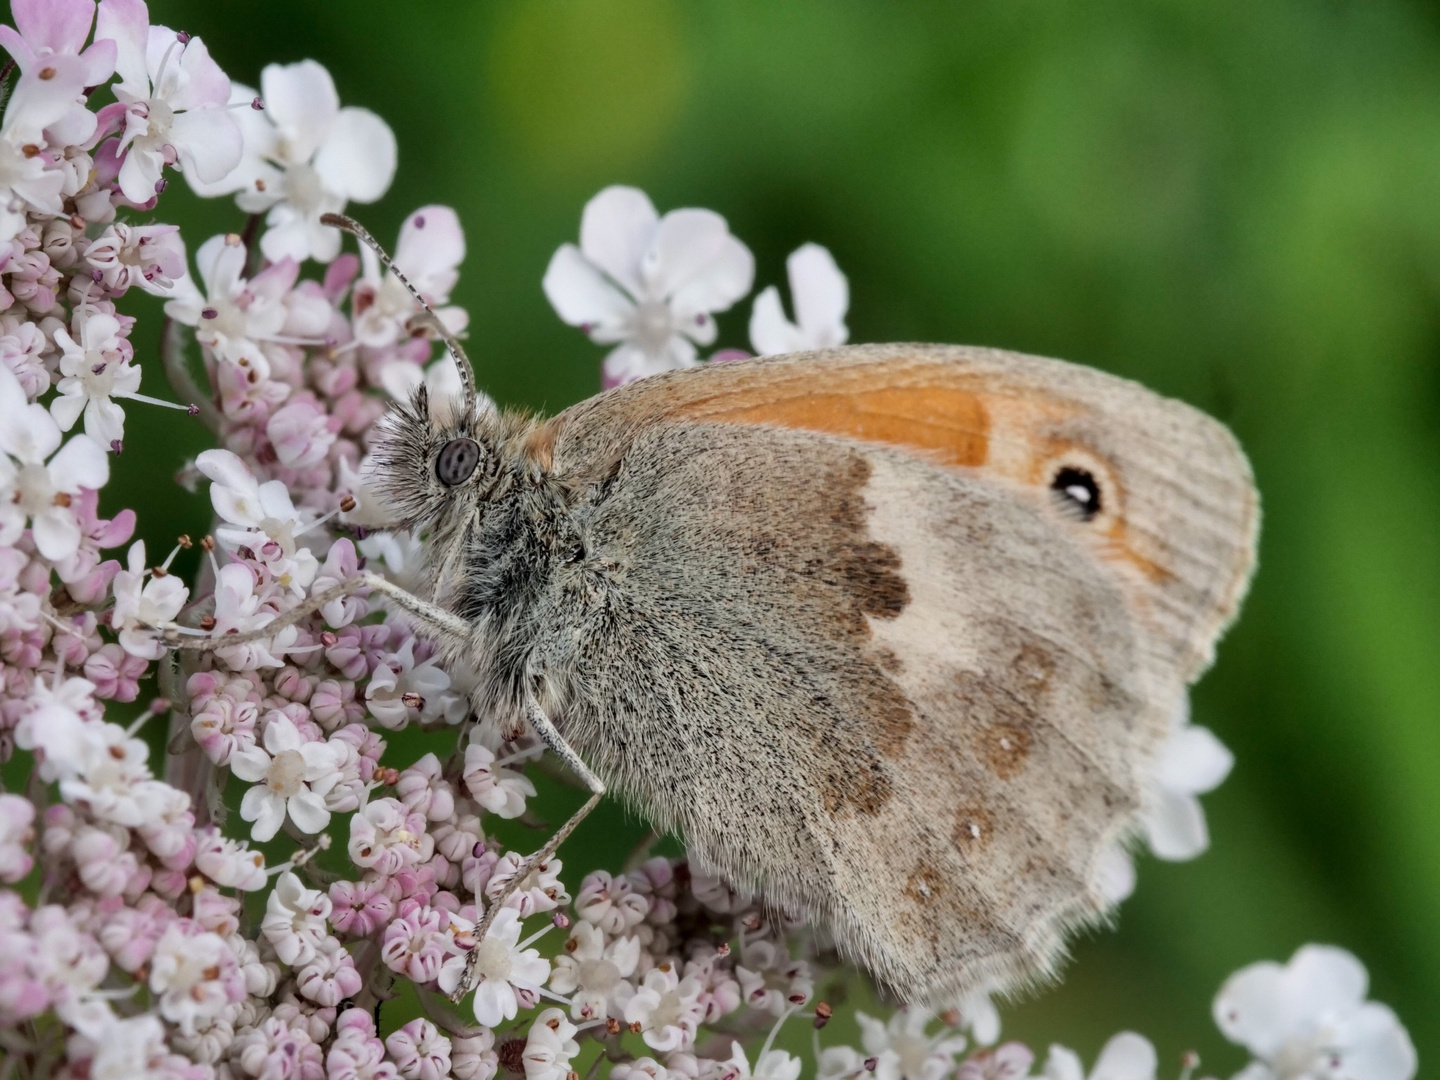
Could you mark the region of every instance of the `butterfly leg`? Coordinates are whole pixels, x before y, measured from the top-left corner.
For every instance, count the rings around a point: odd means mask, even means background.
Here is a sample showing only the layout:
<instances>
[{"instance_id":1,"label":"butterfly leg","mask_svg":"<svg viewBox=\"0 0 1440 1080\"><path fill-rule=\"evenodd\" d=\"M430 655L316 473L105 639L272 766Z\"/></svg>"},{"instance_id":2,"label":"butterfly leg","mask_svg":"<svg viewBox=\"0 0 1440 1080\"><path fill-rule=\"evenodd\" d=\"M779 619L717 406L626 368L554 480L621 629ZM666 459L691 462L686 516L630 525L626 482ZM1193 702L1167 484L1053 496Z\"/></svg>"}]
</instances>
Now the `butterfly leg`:
<instances>
[{"instance_id":1,"label":"butterfly leg","mask_svg":"<svg viewBox=\"0 0 1440 1080\"><path fill-rule=\"evenodd\" d=\"M386 597L415 621L419 630L427 636L464 641L469 637L470 627L466 621L447 610L412 594L375 573L361 573L309 598L258 629L233 634L182 636L183 628L175 626L162 627L162 641L171 648L196 651L206 651L273 637L276 632L306 619L329 603L363 589L368 589Z\"/></svg>"},{"instance_id":2,"label":"butterfly leg","mask_svg":"<svg viewBox=\"0 0 1440 1080\"><path fill-rule=\"evenodd\" d=\"M511 879L491 901L475 932L476 943L483 941L494 918L529 875L553 856L561 844L596 806L606 791L605 785L568 743L533 697L528 697L525 706L526 720L547 746L575 773L585 782L591 792L590 797L541 848L522 862ZM472 949L460 982L449 997L457 1003L473 988L476 952Z\"/></svg>"}]
</instances>

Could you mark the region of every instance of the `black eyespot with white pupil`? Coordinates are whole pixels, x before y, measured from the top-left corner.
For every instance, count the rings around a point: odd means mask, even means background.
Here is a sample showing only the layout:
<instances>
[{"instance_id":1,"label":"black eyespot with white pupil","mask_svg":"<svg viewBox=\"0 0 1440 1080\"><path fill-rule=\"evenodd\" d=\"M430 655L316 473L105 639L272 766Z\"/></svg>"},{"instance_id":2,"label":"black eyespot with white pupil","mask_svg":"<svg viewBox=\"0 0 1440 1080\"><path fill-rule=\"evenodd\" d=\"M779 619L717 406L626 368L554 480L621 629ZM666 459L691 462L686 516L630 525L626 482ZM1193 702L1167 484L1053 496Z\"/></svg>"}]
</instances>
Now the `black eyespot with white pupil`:
<instances>
[{"instance_id":1,"label":"black eyespot with white pupil","mask_svg":"<svg viewBox=\"0 0 1440 1080\"><path fill-rule=\"evenodd\" d=\"M474 472L480 459L480 448L474 440L467 438L458 438L450 441L440 450L436 460L436 474L441 483L447 486L455 486L465 482Z\"/></svg>"},{"instance_id":2,"label":"black eyespot with white pupil","mask_svg":"<svg viewBox=\"0 0 1440 1080\"><path fill-rule=\"evenodd\" d=\"M1086 470L1067 465L1057 472L1050 486L1063 503L1077 511L1086 522L1093 520L1103 509L1100 488L1094 476Z\"/></svg>"}]
</instances>

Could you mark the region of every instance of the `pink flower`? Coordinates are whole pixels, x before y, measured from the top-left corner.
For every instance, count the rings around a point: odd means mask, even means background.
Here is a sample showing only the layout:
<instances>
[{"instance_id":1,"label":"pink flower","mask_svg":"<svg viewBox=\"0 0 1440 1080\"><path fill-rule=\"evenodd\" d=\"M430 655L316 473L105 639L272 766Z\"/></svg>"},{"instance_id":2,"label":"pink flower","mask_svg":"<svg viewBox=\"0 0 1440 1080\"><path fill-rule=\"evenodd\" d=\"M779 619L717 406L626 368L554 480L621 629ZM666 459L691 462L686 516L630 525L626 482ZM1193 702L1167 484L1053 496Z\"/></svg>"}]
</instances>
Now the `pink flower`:
<instances>
[{"instance_id":1,"label":"pink flower","mask_svg":"<svg viewBox=\"0 0 1440 1080\"><path fill-rule=\"evenodd\" d=\"M334 1007L341 1001L358 993L363 985L363 981L350 955L335 938L327 938L321 945L314 958L297 973L297 988L304 997L326 1007Z\"/></svg>"},{"instance_id":2,"label":"pink flower","mask_svg":"<svg viewBox=\"0 0 1440 1080\"><path fill-rule=\"evenodd\" d=\"M381 947L381 957L389 967L416 982L429 983L437 978L451 946L448 934L449 919L443 912L429 907L416 906L390 923L385 929Z\"/></svg>"},{"instance_id":3,"label":"pink flower","mask_svg":"<svg viewBox=\"0 0 1440 1080\"><path fill-rule=\"evenodd\" d=\"M397 1066L400 1075L407 1080L446 1080L451 1070L451 1043L432 1023L422 1018L408 1022L385 1039L386 1048Z\"/></svg>"},{"instance_id":4,"label":"pink flower","mask_svg":"<svg viewBox=\"0 0 1440 1080\"><path fill-rule=\"evenodd\" d=\"M441 763L434 753L428 753L402 772L396 786L397 797L412 811L422 814L431 821L442 821L451 817L455 808L454 790L443 778Z\"/></svg>"},{"instance_id":5,"label":"pink flower","mask_svg":"<svg viewBox=\"0 0 1440 1080\"><path fill-rule=\"evenodd\" d=\"M293 396L288 403L271 415L266 425L266 433L282 466L298 469L307 468L324 461L339 429L339 421L328 416L325 409L311 393Z\"/></svg>"},{"instance_id":6,"label":"pink flower","mask_svg":"<svg viewBox=\"0 0 1440 1080\"><path fill-rule=\"evenodd\" d=\"M410 812L405 805L391 797L371 801L351 819L348 853L356 865L371 869L382 876L392 876L405 867L428 861L433 853L434 840L426 833L424 815Z\"/></svg>"},{"instance_id":7,"label":"pink flower","mask_svg":"<svg viewBox=\"0 0 1440 1080\"><path fill-rule=\"evenodd\" d=\"M176 281L186 274L185 248L177 226L169 225L134 226L123 222L114 222L86 246L82 260L107 290L118 295L135 285L154 295L168 296Z\"/></svg>"},{"instance_id":8,"label":"pink flower","mask_svg":"<svg viewBox=\"0 0 1440 1080\"><path fill-rule=\"evenodd\" d=\"M34 839L33 825L35 813L34 805L26 798L8 793L0 795L0 881L11 883L18 881L29 873L34 861L29 848Z\"/></svg>"},{"instance_id":9,"label":"pink flower","mask_svg":"<svg viewBox=\"0 0 1440 1080\"><path fill-rule=\"evenodd\" d=\"M235 678L226 680L216 672L201 672L192 675L186 687L191 699L191 732L204 753L217 765L227 764L233 752L255 746L255 731L259 714L254 685L244 679Z\"/></svg>"},{"instance_id":10,"label":"pink flower","mask_svg":"<svg viewBox=\"0 0 1440 1080\"><path fill-rule=\"evenodd\" d=\"M395 910L394 900L386 891L384 879L368 877L358 883L343 880L332 883L329 889L329 896L333 904L331 922L337 931L357 937L368 937L393 917Z\"/></svg>"},{"instance_id":11,"label":"pink flower","mask_svg":"<svg viewBox=\"0 0 1440 1080\"><path fill-rule=\"evenodd\" d=\"M278 1016L271 1016L258 1027L237 1038L231 1049L231 1055L245 1072L254 1077L262 1077L266 1080L323 1080L325 1073L321 1050L302 1022L290 1023Z\"/></svg>"}]
</instances>

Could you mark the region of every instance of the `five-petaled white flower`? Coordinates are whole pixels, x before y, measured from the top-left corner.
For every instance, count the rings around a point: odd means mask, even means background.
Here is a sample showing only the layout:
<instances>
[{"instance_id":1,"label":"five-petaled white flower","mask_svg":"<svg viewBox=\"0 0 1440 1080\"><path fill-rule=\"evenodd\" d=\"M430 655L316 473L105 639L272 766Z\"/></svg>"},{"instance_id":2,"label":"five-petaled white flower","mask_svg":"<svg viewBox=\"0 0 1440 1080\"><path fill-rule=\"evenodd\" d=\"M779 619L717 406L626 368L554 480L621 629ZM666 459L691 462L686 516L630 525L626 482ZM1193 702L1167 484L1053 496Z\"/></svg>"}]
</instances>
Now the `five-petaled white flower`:
<instances>
[{"instance_id":1,"label":"five-petaled white flower","mask_svg":"<svg viewBox=\"0 0 1440 1080\"><path fill-rule=\"evenodd\" d=\"M235 192L237 205L248 213L266 213L267 229L259 243L268 259L332 261L340 250L341 233L320 223L322 214L343 211L348 201L372 203L384 195L394 176L397 153L395 136L386 122L368 109L341 105L329 71L312 59L292 64L267 66L260 77L264 112L241 111L238 118L244 131L245 147L239 167L215 184L191 184L203 196ZM239 104L253 99L254 91L236 84L231 101Z\"/></svg>"},{"instance_id":2,"label":"five-petaled white flower","mask_svg":"<svg viewBox=\"0 0 1440 1080\"><path fill-rule=\"evenodd\" d=\"M785 316L778 288L769 285L754 301L749 327L751 345L757 355L772 355L837 346L848 340L848 329L844 322L849 302L848 282L829 251L820 245L809 243L798 248L787 258L787 271L796 320L792 323Z\"/></svg>"},{"instance_id":3,"label":"five-petaled white flower","mask_svg":"<svg viewBox=\"0 0 1440 1080\"><path fill-rule=\"evenodd\" d=\"M1073 1050L1057 1044L1050 1047L1042 1074L1045 1080L1155 1080L1158 1061L1156 1052L1149 1040L1133 1032L1121 1032L1111 1038L1102 1049L1093 1068L1087 1076L1080 1058Z\"/></svg>"},{"instance_id":4,"label":"five-petaled white flower","mask_svg":"<svg viewBox=\"0 0 1440 1080\"><path fill-rule=\"evenodd\" d=\"M713 344L718 331L712 314L727 310L750 291L755 266L749 249L731 234L723 217L706 209L678 209L660 217L646 194L632 187L611 186L587 202L582 217L579 247L565 243L553 255L542 282L547 297L564 322L581 327L595 342L618 345L605 359L604 376L607 385L615 385L668 369L691 366L697 362L696 346Z\"/></svg>"},{"instance_id":5,"label":"five-petaled white flower","mask_svg":"<svg viewBox=\"0 0 1440 1080\"><path fill-rule=\"evenodd\" d=\"M298 544L297 537L306 530L283 482L276 480L259 483L241 458L229 450L213 449L198 454L195 467L212 481L210 492L213 509L227 524L215 530L216 539L229 550L249 549L253 556L266 564L279 582L299 596L312 583L319 568L318 559L312 551Z\"/></svg>"},{"instance_id":6,"label":"five-petaled white flower","mask_svg":"<svg viewBox=\"0 0 1440 1080\"><path fill-rule=\"evenodd\" d=\"M565 950L556 956L550 982L551 990L570 997L572 1018L584 1021L620 1016L633 987L626 981L635 973L640 960L641 944L639 937L623 936L607 942L606 934L592 923L581 920L575 924Z\"/></svg>"},{"instance_id":7,"label":"five-petaled white flower","mask_svg":"<svg viewBox=\"0 0 1440 1080\"><path fill-rule=\"evenodd\" d=\"M85 432L105 448L123 439L125 414L114 398L135 397L142 377L140 368L127 362L121 347L122 339L121 324L112 314L97 312L84 318L80 326L78 343L62 326L54 330L54 341L61 350L60 371L63 377L57 385L58 395L51 401L50 412L62 430L69 431L84 412Z\"/></svg>"},{"instance_id":8,"label":"five-petaled white flower","mask_svg":"<svg viewBox=\"0 0 1440 1080\"><path fill-rule=\"evenodd\" d=\"M513 1020L522 1004L528 1008L538 1000L540 989L550 974L550 962L539 955L539 951L520 944L521 922L518 912L508 906L497 913L484 939L474 947L474 972L476 980L473 1002L474 1013L478 1024L493 1028L506 1020ZM458 987L470 954L453 955L442 967L437 983L444 992L451 993Z\"/></svg>"},{"instance_id":9,"label":"five-petaled white flower","mask_svg":"<svg viewBox=\"0 0 1440 1080\"><path fill-rule=\"evenodd\" d=\"M215 63L201 40L158 25L152 27L144 0L101 0L96 27L96 39L114 40L118 49L115 67L121 79L112 87L118 103L107 108L120 115L103 116L121 128L118 152L125 155L118 174L118 184L127 201L144 205L163 189L162 170L169 165L203 183L221 180L239 165L242 149L242 132L229 111L230 80Z\"/></svg>"},{"instance_id":10,"label":"five-petaled white flower","mask_svg":"<svg viewBox=\"0 0 1440 1080\"><path fill-rule=\"evenodd\" d=\"M220 360L250 369L257 380L269 377L270 362L261 344L278 338L285 326L286 311L282 300L291 283L293 264L268 268L249 280L244 277L246 250L238 235L227 234L210 237L196 252L196 262L204 292L187 273L174 284L174 297L165 306L166 315L195 329L196 340Z\"/></svg>"},{"instance_id":11,"label":"five-petaled white flower","mask_svg":"<svg viewBox=\"0 0 1440 1080\"><path fill-rule=\"evenodd\" d=\"M802 1060L784 1051L771 1049L762 1049L752 1070L746 1055L739 1042L732 1042L732 1057L722 1065L720 1076L726 1080L798 1080L803 1067Z\"/></svg>"},{"instance_id":12,"label":"five-petaled white flower","mask_svg":"<svg viewBox=\"0 0 1440 1080\"><path fill-rule=\"evenodd\" d=\"M153 660L164 654L164 648L153 635L153 629L170 623L178 614L188 597L188 590L179 577L168 573L152 576L147 569L144 540L130 545L127 568L117 573L112 584L115 601L111 619L112 627L117 631L119 643L130 655Z\"/></svg>"},{"instance_id":13,"label":"five-petaled white flower","mask_svg":"<svg viewBox=\"0 0 1440 1080\"><path fill-rule=\"evenodd\" d=\"M306 888L294 872L286 871L280 875L273 890L267 898L266 911L261 923L261 931L270 942L281 961L297 969L313 960L328 938L327 921L332 911L332 903L324 892Z\"/></svg>"},{"instance_id":14,"label":"five-petaled white flower","mask_svg":"<svg viewBox=\"0 0 1440 1080\"><path fill-rule=\"evenodd\" d=\"M70 503L84 489L100 489L109 480L109 466L105 451L87 435L78 434L61 446L61 430L44 406L29 403L21 385L9 369L0 364L0 544L13 544L30 521L37 550L46 558L55 562L72 557L80 546L81 528Z\"/></svg>"},{"instance_id":15,"label":"five-petaled white flower","mask_svg":"<svg viewBox=\"0 0 1440 1080\"><path fill-rule=\"evenodd\" d=\"M529 1031L522 1059L526 1080L565 1080L571 1070L571 1062L579 1052L579 1046L574 1037L578 1030L560 1009L551 1007L544 1010L537 1016Z\"/></svg>"},{"instance_id":16,"label":"five-petaled white flower","mask_svg":"<svg viewBox=\"0 0 1440 1080\"><path fill-rule=\"evenodd\" d=\"M272 712L266 722L261 746L254 746L236 751L230 756L229 767L238 778L255 783L242 798L240 813L244 820L253 822L252 839L264 841L274 837L287 815L303 833L318 834L329 824L330 814L323 797L340 778L339 765L342 754L325 742L307 742L289 717L279 712Z\"/></svg>"},{"instance_id":17,"label":"five-petaled white flower","mask_svg":"<svg viewBox=\"0 0 1440 1080\"><path fill-rule=\"evenodd\" d=\"M937 1080L954 1069L954 1057L965 1048L966 1038L943 1030L934 1035L927 1035L925 1030L934 1015L922 1008L898 1009L886 1023L860 1012L855 1015L862 1031L862 1043L866 1053L877 1060L874 1072L875 1080Z\"/></svg>"},{"instance_id":18,"label":"five-petaled white flower","mask_svg":"<svg viewBox=\"0 0 1440 1080\"><path fill-rule=\"evenodd\" d=\"M1366 1000L1369 980L1364 966L1351 953L1333 946L1305 945L1284 965L1270 961L1253 964L1231 975L1217 995L1213 1009L1216 1023L1229 1040L1245 1046L1258 1059L1236 1076L1238 1080L1411 1080L1417 1069L1417 1054L1408 1034L1392 1010L1383 1004Z\"/></svg>"}]
</instances>

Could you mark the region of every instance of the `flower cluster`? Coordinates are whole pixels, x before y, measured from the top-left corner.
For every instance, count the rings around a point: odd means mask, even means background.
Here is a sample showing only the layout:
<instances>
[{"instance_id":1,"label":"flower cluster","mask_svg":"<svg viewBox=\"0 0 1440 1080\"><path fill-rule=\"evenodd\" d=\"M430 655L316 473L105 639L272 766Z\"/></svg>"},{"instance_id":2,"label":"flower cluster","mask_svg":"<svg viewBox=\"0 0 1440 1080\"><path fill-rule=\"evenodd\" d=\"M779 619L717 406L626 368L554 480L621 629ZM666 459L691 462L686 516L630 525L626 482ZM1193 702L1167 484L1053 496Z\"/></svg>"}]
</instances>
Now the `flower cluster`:
<instances>
[{"instance_id":1,"label":"flower cluster","mask_svg":"<svg viewBox=\"0 0 1440 1080\"><path fill-rule=\"evenodd\" d=\"M396 139L379 116L341 103L329 74L314 60L265 68L257 90L230 80L197 37L152 23L141 0L13 0L0 137L0 758L31 772L24 794L0 791L0 1032L7 1075L315 1080L490 1080L502 1071L535 1080L570 1080L581 1057L608 1060L611 1080L796 1080L805 1064L774 1042L800 1016L823 1028L831 1009L816 997L821 955L803 928L679 860L652 858L625 874L593 873L568 892L559 857L534 866L491 836L497 821L524 818L536 790L525 770L542 752L534 737L471 722L468 685L407 622L355 591L314 610L306 601L369 570L405 581L422 541L393 531L364 482L376 420L417 386L458 387L456 369L437 354L440 329L368 250L349 255L322 216L384 196L396 171ZM562 317L613 348L604 365L608 383L694 362L719 334L714 319L751 291L754 260L717 214L693 209L659 215L640 191L610 187L586 206L579 245L557 251L543 285ZM1216 999L1220 1029L1255 1055L1246 1078L1348 1075L1364 1080L1409 1080L1415 1057L1398 1019L1366 998L1364 970L1345 952L1308 948L1285 968L1264 964L1238 973ZM164 298L168 322L157 374L215 441L180 478L208 485L214 532L151 562L130 509L102 519L98 497L126 450L126 410L147 403L124 300L132 288ZM861 1045L815 1045L814 1072L827 1080L1028 1077L1035 1057L1019 1043L999 1045L1000 1017L983 992L938 1015L915 1010L859 1019ZM788 262L794 322L771 287L755 299L749 341L757 354L844 342L847 282L825 249L806 244ZM1223 780L1230 756L1179 710L1146 822L1158 856L1191 858L1208 843L1196 796ZM426 205L406 217L393 254L449 334L464 331L467 313L450 303L466 241L452 209ZM203 196L234 196L239 230L188 247L176 227L151 221L173 172ZM1156 1053L1139 1035L1113 1039L1091 1076L1154 1076ZM274 628L209 652L167 653L160 637L242 634ZM399 759L386 740L405 728L424 733L432 751ZM1086 1075L1075 1054L1054 1046L1043 1068L1049 1078ZM200 573L187 583L171 566L181 548L200 548ZM1134 872L1117 851L1113 894L1128 892ZM464 1016L445 997L473 985Z\"/></svg>"}]
</instances>

